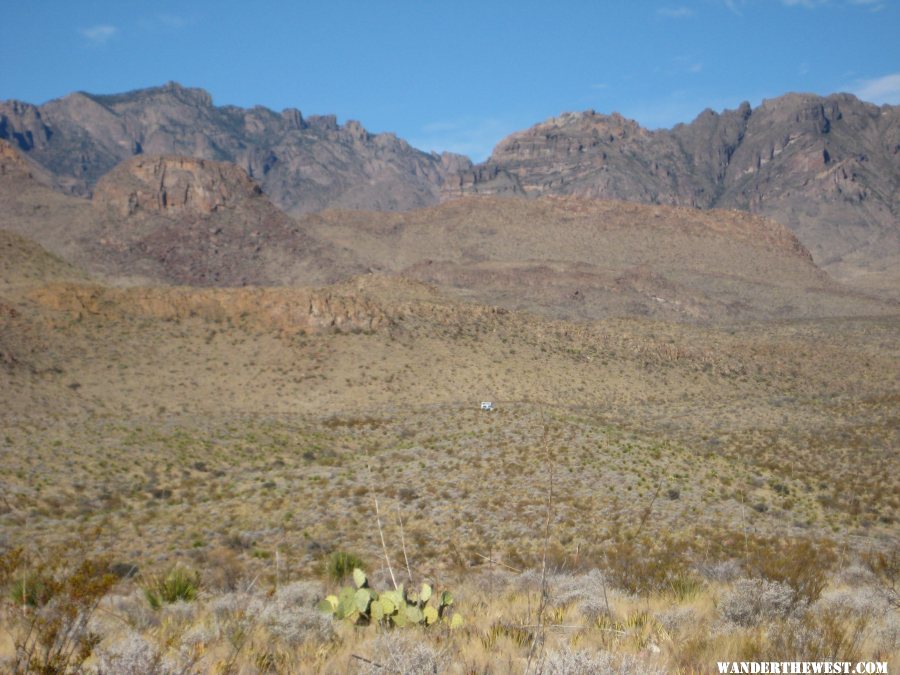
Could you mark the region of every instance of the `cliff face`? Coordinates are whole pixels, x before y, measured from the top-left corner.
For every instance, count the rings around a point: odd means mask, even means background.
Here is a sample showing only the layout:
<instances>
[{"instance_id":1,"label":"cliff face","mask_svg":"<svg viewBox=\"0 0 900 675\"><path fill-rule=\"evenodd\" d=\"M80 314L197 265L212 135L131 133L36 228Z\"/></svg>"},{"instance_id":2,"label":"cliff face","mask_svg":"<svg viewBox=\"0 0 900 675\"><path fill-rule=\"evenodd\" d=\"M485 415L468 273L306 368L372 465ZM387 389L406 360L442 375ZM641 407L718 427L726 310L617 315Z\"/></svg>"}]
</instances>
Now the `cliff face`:
<instances>
[{"instance_id":1,"label":"cliff face","mask_svg":"<svg viewBox=\"0 0 900 675\"><path fill-rule=\"evenodd\" d=\"M511 186L529 195L568 194L700 207L739 207L755 210L793 183L806 186L847 162L870 170L862 178L879 184L878 195L867 195L859 188L842 190L851 199L874 197L884 199L896 191L900 173L900 108L893 106L876 107L845 94L823 98L811 95L791 94L767 101L754 111L747 103L719 114L707 109L691 123L668 130L649 131L617 114L605 115L594 112L567 113L510 136L500 142L486 163L474 167L457 181L444 186L445 195L479 191L479 186L505 175Z\"/></svg>"},{"instance_id":2,"label":"cliff face","mask_svg":"<svg viewBox=\"0 0 900 675\"><path fill-rule=\"evenodd\" d=\"M339 332L370 331L386 328L390 323L389 315L376 303L366 297L352 294L342 295L327 290L258 288L247 289L141 288L122 289L88 284L49 284L36 289L28 296L43 307L80 316L94 315L109 319L127 317L174 321L196 318L206 321L240 324L255 330L271 331L289 335L330 330Z\"/></svg>"},{"instance_id":3,"label":"cliff face","mask_svg":"<svg viewBox=\"0 0 900 675\"><path fill-rule=\"evenodd\" d=\"M447 154L442 156L420 152L392 134L370 134L355 120L339 126L334 116L304 116L294 108L278 113L265 108L215 107L208 92L171 84L107 97L78 92L39 106L16 101L0 102L0 139L7 139L53 173L57 187L82 196L90 193L99 179L122 161L137 155L177 155L232 162L244 169L284 211L299 213L335 206L399 211L436 202L444 177L472 165L465 157Z\"/></svg>"},{"instance_id":4,"label":"cliff face","mask_svg":"<svg viewBox=\"0 0 900 675\"><path fill-rule=\"evenodd\" d=\"M124 163L105 176L97 183L92 200L96 207L112 209L124 217L134 216L137 212L175 215L186 214L207 216L221 209L233 208L263 194L261 188L243 171L231 164L196 159L187 157L142 156Z\"/></svg>"},{"instance_id":5,"label":"cliff face","mask_svg":"<svg viewBox=\"0 0 900 675\"><path fill-rule=\"evenodd\" d=\"M313 284L331 282L353 270L342 269L331 248L314 239L274 205L244 170L230 163L176 156L140 156L125 161L98 181L91 204L99 219L87 238L96 261L106 261L112 271L120 275L139 270L142 275L170 283L206 286L277 285L293 283Z\"/></svg>"}]
</instances>

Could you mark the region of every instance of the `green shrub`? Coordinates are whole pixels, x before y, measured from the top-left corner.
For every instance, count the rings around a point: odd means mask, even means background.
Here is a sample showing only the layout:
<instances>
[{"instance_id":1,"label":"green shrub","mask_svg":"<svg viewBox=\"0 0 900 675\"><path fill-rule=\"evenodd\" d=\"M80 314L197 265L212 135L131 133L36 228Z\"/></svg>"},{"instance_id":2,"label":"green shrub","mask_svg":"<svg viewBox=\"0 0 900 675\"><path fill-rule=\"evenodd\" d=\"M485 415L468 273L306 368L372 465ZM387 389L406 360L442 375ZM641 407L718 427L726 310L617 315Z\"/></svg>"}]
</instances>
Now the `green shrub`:
<instances>
[{"instance_id":1,"label":"green shrub","mask_svg":"<svg viewBox=\"0 0 900 675\"><path fill-rule=\"evenodd\" d=\"M669 583L669 590L676 599L683 602L694 598L700 595L705 588L704 584L694 574L683 572L676 575Z\"/></svg>"},{"instance_id":2,"label":"green shrub","mask_svg":"<svg viewBox=\"0 0 900 675\"><path fill-rule=\"evenodd\" d=\"M36 607L44 606L51 598L53 590L53 585L52 581L35 572L31 572L26 575L13 581L10 596L13 603L21 606Z\"/></svg>"},{"instance_id":3,"label":"green shrub","mask_svg":"<svg viewBox=\"0 0 900 675\"><path fill-rule=\"evenodd\" d=\"M199 573L177 564L164 575L150 578L143 588L145 596L152 608L158 609L164 604L170 604L180 601L190 602L196 598L199 588Z\"/></svg>"},{"instance_id":4,"label":"green shrub","mask_svg":"<svg viewBox=\"0 0 900 675\"><path fill-rule=\"evenodd\" d=\"M344 551L334 551L325 562L325 571L327 576L336 583L340 583L349 577L355 568L366 569L363 561L355 554Z\"/></svg>"}]
</instances>

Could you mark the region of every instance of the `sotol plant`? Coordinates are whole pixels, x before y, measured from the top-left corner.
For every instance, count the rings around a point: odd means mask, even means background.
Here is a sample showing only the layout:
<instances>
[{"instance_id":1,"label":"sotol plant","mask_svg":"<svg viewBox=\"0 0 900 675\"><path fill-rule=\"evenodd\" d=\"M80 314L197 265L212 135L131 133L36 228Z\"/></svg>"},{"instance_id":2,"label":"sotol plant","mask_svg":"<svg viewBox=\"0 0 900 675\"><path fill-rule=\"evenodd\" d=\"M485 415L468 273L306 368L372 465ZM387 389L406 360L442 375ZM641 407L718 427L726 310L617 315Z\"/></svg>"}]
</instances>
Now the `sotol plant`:
<instances>
[{"instance_id":1,"label":"sotol plant","mask_svg":"<svg viewBox=\"0 0 900 675\"><path fill-rule=\"evenodd\" d=\"M181 601L190 602L196 598L199 588L199 575L195 572L179 565L175 565L163 576L150 577L143 589L146 598L152 609L159 609L164 603L169 604Z\"/></svg>"},{"instance_id":2,"label":"sotol plant","mask_svg":"<svg viewBox=\"0 0 900 675\"><path fill-rule=\"evenodd\" d=\"M400 627L416 625L430 626L443 621L453 629L463 626L463 618L457 611L450 615L449 610L453 603L453 597L449 592L435 593L430 585L423 583L419 591L406 591L401 584L397 589L378 592L370 588L365 573L356 567L352 574L355 587L345 587L336 595L329 595L319 605L319 610L356 625L377 624Z\"/></svg>"}]
</instances>

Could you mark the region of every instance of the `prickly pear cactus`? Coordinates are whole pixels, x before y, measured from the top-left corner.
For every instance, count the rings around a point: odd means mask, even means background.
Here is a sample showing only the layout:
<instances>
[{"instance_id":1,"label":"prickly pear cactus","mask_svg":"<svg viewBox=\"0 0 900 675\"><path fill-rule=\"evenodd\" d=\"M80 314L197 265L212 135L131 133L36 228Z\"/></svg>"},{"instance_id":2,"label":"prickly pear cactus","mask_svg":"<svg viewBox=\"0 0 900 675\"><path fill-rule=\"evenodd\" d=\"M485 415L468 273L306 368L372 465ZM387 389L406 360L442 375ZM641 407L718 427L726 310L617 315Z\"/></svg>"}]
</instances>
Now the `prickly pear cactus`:
<instances>
[{"instance_id":1,"label":"prickly pear cactus","mask_svg":"<svg viewBox=\"0 0 900 675\"><path fill-rule=\"evenodd\" d=\"M464 624L458 612L447 618L445 611L453 602L452 595L446 590L437 595L429 584L423 583L418 591L411 590L407 592L401 584L394 590L386 590L380 593L369 587L368 578L363 570L356 568L352 572L354 586L342 588L336 595L329 595L318 604L319 610L341 620L357 625L377 624L387 627L430 626L443 622L454 630Z\"/></svg>"}]
</instances>

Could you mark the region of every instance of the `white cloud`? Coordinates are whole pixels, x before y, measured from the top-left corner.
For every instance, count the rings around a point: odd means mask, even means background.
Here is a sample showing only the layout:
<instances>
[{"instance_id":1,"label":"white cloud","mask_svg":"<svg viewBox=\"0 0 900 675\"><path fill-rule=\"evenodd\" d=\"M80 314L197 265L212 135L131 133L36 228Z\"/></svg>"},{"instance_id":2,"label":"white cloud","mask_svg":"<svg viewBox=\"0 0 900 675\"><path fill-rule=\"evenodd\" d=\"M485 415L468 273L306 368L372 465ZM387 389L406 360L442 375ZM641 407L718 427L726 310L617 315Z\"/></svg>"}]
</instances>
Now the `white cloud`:
<instances>
[{"instance_id":1,"label":"white cloud","mask_svg":"<svg viewBox=\"0 0 900 675\"><path fill-rule=\"evenodd\" d=\"M672 67L664 70L661 69L656 72L665 72L669 75L679 75L683 73L689 73L696 74L703 71L704 64L694 56L688 55L675 56L672 60Z\"/></svg>"},{"instance_id":2,"label":"white cloud","mask_svg":"<svg viewBox=\"0 0 900 675\"><path fill-rule=\"evenodd\" d=\"M164 26L171 29L178 30L186 27L190 23L189 20L179 15L171 14L160 14L155 18Z\"/></svg>"},{"instance_id":3,"label":"white cloud","mask_svg":"<svg viewBox=\"0 0 900 675\"><path fill-rule=\"evenodd\" d=\"M889 104L896 105L900 104L900 73L893 73L878 78L860 81L852 90L858 98L878 104Z\"/></svg>"},{"instance_id":4,"label":"white cloud","mask_svg":"<svg viewBox=\"0 0 900 675\"><path fill-rule=\"evenodd\" d=\"M693 15L694 13L692 9L684 6L680 6L675 8L660 8L656 10L657 15L666 18L685 18Z\"/></svg>"},{"instance_id":5,"label":"white cloud","mask_svg":"<svg viewBox=\"0 0 900 675\"><path fill-rule=\"evenodd\" d=\"M812 9L825 4L827 0L781 0L784 5L791 7L802 7L808 9Z\"/></svg>"},{"instance_id":6,"label":"white cloud","mask_svg":"<svg viewBox=\"0 0 900 675\"><path fill-rule=\"evenodd\" d=\"M840 4L832 0L781 0L782 4L789 7L800 7L808 9L814 9L822 6ZM867 9L875 13L885 8L885 0L846 0L843 4Z\"/></svg>"},{"instance_id":7,"label":"white cloud","mask_svg":"<svg viewBox=\"0 0 900 675\"><path fill-rule=\"evenodd\" d=\"M184 30L195 24L197 21L196 17L172 13L157 13L157 14L141 16L136 23L143 30L154 33L170 33Z\"/></svg>"},{"instance_id":8,"label":"white cloud","mask_svg":"<svg viewBox=\"0 0 900 675\"><path fill-rule=\"evenodd\" d=\"M440 152L448 151L466 155L474 161L479 162L487 158L497 143L512 132L521 129L520 125L496 118L467 117L454 120L436 121L423 126L420 134L409 140L410 144L423 150Z\"/></svg>"},{"instance_id":9,"label":"white cloud","mask_svg":"<svg viewBox=\"0 0 900 675\"><path fill-rule=\"evenodd\" d=\"M850 4L869 9L870 11L875 12L881 11L885 8L886 4L883 0L849 0Z\"/></svg>"},{"instance_id":10,"label":"white cloud","mask_svg":"<svg viewBox=\"0 0 900 675\"><path fill-rule=\"evenodd\" d=\"M104 44L112 38L118 33L118 27L107 24L101 24L79 30L80 34L95 45L100 45Z\"/></svg>"}]
</instances>

